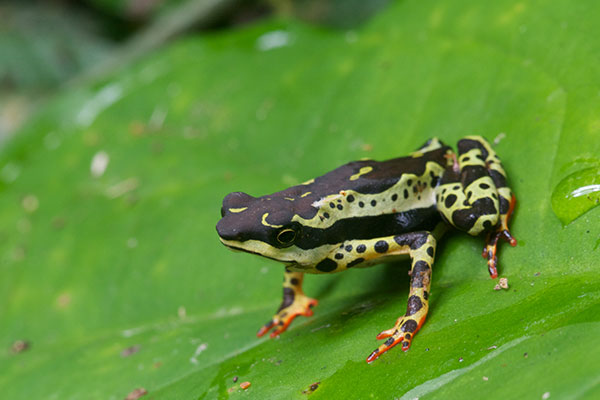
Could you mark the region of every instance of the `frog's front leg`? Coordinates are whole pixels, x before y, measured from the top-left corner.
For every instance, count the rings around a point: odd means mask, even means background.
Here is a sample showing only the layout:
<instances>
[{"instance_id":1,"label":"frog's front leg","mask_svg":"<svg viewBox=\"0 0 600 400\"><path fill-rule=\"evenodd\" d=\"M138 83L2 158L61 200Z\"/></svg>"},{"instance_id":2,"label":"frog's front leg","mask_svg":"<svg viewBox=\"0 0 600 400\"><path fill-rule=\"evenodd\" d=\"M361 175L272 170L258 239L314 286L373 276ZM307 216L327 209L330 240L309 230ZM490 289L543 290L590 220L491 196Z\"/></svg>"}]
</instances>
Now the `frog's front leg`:
<instances>
[{"instance_id":1,"label":"frog's front leg","mask_svg":"<svg viewBox=\"0 0 600 400\"><path fill-rule=\"evenodd\" d=\"M411 277L410 288L406 313L397 320L394 327L384 331L377 335L377 339L388 339L370 354L366 361L370 363L399 343L402 343L402 350L408 351L414 336L424 323L427 315L432 268L436 245L436 239L430 232L422 231L394 236L392 240L385 240L389 247L385 254L408 254L412 260L410 273ZM373 250L374 256L378 252L378 248L374 246Z\"/></svg>"},{"instance_id":2,"label":"frog's front leg","mask_svg":"<svg viewBox=\"0 0 600 400\"><path fill-rule=\"evenodd\" d=\"M257 332L257 336L261 337L274 327L276 328L269 336L273 338L284 332L293 320L295 318L300 315L307 316L313 316L312 308L318 304L317 300L307 297L302 290L303 277L304 273L300 272L293 272L286 269L284 273L283 292L283 297L281 305L272 319L268 322Z\"/></svg>"},{"instance_id":3,"label":"frog's front leg","mask_svg":"<svg viewBox=\"0 0 600 400\"><path fill-rule=\"evenodd\" d=\"M458 160L454 159L454 167L445 172L440 183L435 190L437 207L444 218L449 224L474 236L487 231L486 245L484 249L483 256L488 259L488 270L492 278L497 278L497 262L496 251L498 239L502 238L509 242L512 246L516 246L516 239L510 234L508 223L516 202L515 197L506 182L506 175L499 158L486 140L479 136L470 136L458 141Z\"/></svg>"}]
</instances>

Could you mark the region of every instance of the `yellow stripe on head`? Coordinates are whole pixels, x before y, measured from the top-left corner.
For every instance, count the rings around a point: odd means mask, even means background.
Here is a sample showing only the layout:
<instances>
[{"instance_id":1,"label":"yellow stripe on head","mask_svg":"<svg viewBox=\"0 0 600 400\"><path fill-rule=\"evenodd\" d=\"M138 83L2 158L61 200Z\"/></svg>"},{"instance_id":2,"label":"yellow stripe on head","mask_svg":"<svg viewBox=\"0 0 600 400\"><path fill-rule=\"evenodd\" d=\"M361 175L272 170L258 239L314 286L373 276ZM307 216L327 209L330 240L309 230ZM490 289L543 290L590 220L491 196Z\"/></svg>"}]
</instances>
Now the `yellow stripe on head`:
<instances>
[{"instance_id":1,"label":"yellow stripe on head","mask_svg":"<svg viewBox=\"0 0 600 400\"><path fill-rule=\"evenodd\" d=\"M269 213L265 213L262 217L262 224L265 226L273 228L280 228L284 226L282 225L274 225L267 222L266 219L268 217Z\"/></svg>"}]
</instances>

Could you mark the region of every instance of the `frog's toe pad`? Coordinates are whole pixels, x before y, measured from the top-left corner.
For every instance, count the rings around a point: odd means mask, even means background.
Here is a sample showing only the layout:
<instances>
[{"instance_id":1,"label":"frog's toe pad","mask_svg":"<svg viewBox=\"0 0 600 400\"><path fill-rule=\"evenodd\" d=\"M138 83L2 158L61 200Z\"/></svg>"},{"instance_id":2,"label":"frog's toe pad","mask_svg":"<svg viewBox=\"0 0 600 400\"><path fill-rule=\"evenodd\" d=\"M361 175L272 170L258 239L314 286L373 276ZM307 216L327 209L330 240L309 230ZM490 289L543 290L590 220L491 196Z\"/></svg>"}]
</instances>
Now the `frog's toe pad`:
<instances>
[{"instance_id":1,"label":"frog's toe pad","mask_svg":"<svg viewBox=\"0 0 600 400\"><path fill-rule=\"evenodd\" d=\"M313 312L312 308L318 304L317 300L304 296L297 296L295 301L289 306L281 309L274 315L272 319L259 329L256 336L261 337L274 328L270 335L271 338L275 338L287 330L288 327L295 318L300 315L308 317L312 316Z\"/></svg>"}]
</instances>

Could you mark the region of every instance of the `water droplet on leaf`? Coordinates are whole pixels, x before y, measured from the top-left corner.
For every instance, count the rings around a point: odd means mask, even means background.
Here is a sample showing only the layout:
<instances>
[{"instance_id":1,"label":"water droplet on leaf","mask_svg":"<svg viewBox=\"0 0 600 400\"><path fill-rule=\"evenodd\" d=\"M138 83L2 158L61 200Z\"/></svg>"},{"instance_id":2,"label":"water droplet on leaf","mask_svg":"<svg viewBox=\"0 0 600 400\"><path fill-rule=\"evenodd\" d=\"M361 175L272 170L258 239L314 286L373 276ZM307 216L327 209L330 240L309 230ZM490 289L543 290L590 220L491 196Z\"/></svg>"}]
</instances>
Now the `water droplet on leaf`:
<instances>
[{"instance_id":1,"label":"water droplet on leaf","mask_svg":"<svg viewBox=\"0 0 600 400\"><path fill-rule=\"evenodd\" d=\"M581 170L569 175L560 182L555 188L552 194L551 202L553 211L565 226L586 212L600 204L600 167L593 167Z\"/></svg>"}]
</instances>

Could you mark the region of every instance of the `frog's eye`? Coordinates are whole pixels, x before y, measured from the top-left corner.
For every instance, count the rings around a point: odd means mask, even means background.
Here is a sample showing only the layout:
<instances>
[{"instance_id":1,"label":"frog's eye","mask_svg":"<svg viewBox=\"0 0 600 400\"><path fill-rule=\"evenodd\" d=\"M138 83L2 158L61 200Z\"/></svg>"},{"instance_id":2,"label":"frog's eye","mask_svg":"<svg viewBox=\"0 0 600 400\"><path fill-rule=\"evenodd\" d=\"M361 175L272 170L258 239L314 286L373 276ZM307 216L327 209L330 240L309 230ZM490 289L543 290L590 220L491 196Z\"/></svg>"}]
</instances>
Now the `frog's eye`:
<instances>
[{"instance_id":1,"label":"frog's eye","mask_svg":"<svg viewBox=\"0 0 600 400\"><path fill-rule=\"evenodd\" d=\"M287 229L283 229L278 233L277 237L277 241L282 245L287 246L291 245L296 237L296 233L293 229L285 228Z\"/></svg>"}]
</instances>

